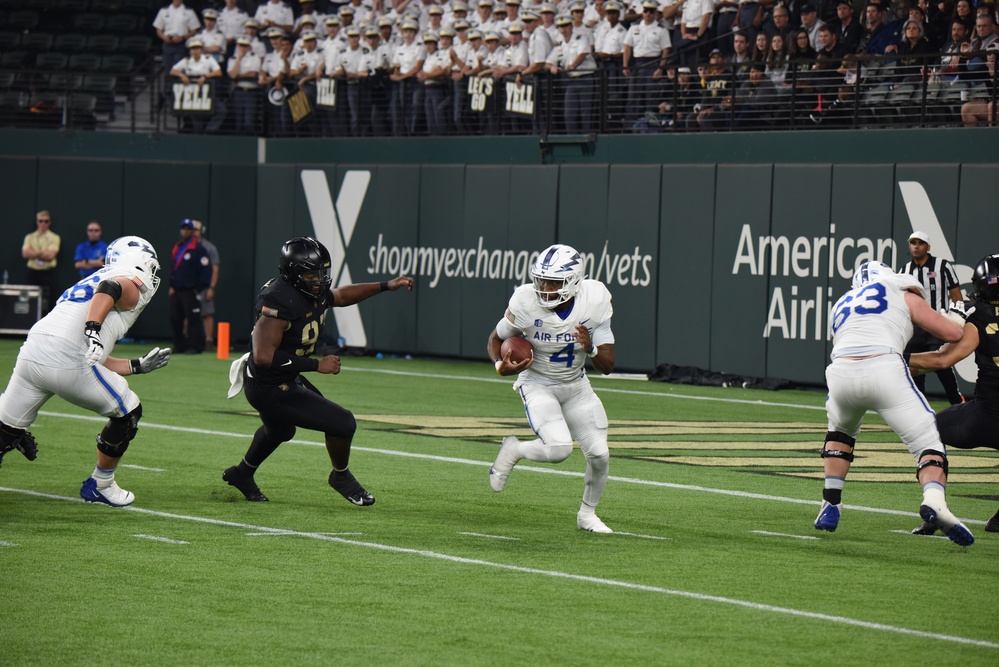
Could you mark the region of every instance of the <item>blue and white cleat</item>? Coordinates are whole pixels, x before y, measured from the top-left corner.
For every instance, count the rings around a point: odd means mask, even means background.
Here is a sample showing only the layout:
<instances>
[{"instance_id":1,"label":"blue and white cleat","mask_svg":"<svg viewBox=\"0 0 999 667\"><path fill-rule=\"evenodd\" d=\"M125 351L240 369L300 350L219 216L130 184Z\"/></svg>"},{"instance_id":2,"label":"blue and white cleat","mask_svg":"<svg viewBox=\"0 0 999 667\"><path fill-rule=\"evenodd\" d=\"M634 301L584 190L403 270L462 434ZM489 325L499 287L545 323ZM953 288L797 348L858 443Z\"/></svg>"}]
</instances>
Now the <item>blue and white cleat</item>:
<instances>
[{"instance_id":1,"label":"blue and white cleat","mask_svg":"<svg viewBox=\"0 0 999 667\"><path fill-rule=\"evenodd\" d=\"M945 507L934 507L928 504L924 504L920 506L919 514L924 521L937 527L955 544L966 547L974 544L974 536L958 518Z\"/></svg>"},{"instance_id":2,"label":"blue and white cleat","mask_svg":"<svg viewBox=\"0 0 999 667\"><path fill-rule=\"evenodd\" d=\"M97 488L97 480L90 476L83 484L80 491L80 496L86 501L103 503L115 507L123 507L129 505L134 502L134 494L119 487L113 479L109 486L102 489Z\"/></svg>"},{"instance_id":3,"label":"blue and white cleat","mask_svg":"<svg viewBox=\"0 0 999 667\"><path fill-rule=\"evenodd\" d=\"M823 501L820 511L814 523L814 527L818 530L833 532L837 529L841 514L842 504L832 504L827 501Z\"/></svg>"},{"instance_id":4,"label":"blue and white cleat","mask_svg":"<svg viewBox=\"0 0 999 667\"><path fill-rule=\"evenodd\" d=\"M503 440L497 457L489 472L490 483L491 487L494 492L501 492L505 486L508 476L519 459L516 451L520 441L514 436L506 436Z\"/></svg>"}]
</instances>

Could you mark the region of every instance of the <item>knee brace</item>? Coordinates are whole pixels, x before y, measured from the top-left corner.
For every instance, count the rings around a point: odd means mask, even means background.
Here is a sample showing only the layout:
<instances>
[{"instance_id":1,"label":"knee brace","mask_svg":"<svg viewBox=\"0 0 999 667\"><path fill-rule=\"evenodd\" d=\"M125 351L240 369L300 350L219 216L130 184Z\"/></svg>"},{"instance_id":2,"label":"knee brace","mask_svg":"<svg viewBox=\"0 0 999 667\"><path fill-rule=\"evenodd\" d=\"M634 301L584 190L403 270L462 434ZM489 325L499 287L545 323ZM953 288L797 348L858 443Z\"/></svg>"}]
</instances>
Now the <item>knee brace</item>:
<instances>
[{"instance_id":1,"label":"knee brace","mask_svg":"<svg viewBox=\"0 0 999 667\"><path fill-rule=\"evenodd\" d=\"M111 458L119 458L126 452L131 440L135 437L139 420L142 414L142 408L141 404L131 412L122 417L110 418L103 430L97 437L97 449Z\"/></svg>"},{"instance_id":2,"label":"knee brace","mask_svg":"<svg viewBox=\"0 0 999 667\"><path fill-rule=\"evenodd\" d=\"M917 466L916 473L918 482L920 470L932 466L943 468L945 479L949 473L949 466L947 457L944 453L934 450L928 449L921 452ZM936 455L942 457L942 462L934 459L922 460L929 455Z\"/></svg>"},{"instance_id":3,"label":"knee brace","mask_svg":"<svg viewBox=\"0 0 999 667\"><path fill-rule=\"evenodd\" d=\"M841 443L853 448L855 445L856 439L844 433L836 431L828 431L826 435L826 442L832 441ZM820 458L838 458L846 461L852 463L855 458L852 452L828 449L824 447L821 451Z\"/></svg>"}]
</instances>

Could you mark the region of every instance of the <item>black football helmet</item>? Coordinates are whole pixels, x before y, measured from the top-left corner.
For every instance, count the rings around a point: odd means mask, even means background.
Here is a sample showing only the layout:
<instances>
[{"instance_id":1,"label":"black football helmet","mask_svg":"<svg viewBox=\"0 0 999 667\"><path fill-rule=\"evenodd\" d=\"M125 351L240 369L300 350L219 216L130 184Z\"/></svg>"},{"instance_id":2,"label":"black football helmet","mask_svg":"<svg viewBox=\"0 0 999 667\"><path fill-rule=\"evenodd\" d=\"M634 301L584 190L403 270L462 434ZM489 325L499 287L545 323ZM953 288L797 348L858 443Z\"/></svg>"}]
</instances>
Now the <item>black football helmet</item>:
<instances>
[{"instance_id":1,"label":"black football helmet","mask_svg":"<svg viewBox=\"0 0 999 667\"><path fill-rule=\"evenodd\" d=\"M331 257L326 247L313 237L296 237L285 242L280 250L279 269L281 278L310 298L317 298L332 286L331 267ZM306 274L314 274L307 277Z\"/></svg>"},{"instance_id":2,"label":"black football helmet","mask_svg":"<svg viewBox=\"0 0 999 667\"><path fill-rule=\"evenodd\" d=\"M994 303L999 303L999 253L984 257L975 268L972 279L976 300Z\"/></svg>"}]
</instances>

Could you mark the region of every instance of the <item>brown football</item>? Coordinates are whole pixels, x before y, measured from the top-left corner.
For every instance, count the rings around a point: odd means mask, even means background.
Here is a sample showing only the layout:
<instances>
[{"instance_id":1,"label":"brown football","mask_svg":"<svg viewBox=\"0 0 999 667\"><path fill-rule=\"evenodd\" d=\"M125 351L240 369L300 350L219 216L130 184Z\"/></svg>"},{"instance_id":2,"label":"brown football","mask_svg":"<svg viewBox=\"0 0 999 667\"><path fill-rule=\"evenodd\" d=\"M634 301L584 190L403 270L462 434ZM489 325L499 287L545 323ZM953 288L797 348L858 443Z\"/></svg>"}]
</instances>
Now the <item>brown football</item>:
<instances>
[{"instance_id":1,"label":"brown football","mask_svg":"<svg viewBox=\"0 0 999 667\"><path fill-rule=\"evenodd\" d=\"M510 353L511 362L518 363L533 356L533 348L530 342L524 337L516 336L503 340L501 348L501 352L502 358L506 358L507 354Z\"/></svg>"}]
</instances>

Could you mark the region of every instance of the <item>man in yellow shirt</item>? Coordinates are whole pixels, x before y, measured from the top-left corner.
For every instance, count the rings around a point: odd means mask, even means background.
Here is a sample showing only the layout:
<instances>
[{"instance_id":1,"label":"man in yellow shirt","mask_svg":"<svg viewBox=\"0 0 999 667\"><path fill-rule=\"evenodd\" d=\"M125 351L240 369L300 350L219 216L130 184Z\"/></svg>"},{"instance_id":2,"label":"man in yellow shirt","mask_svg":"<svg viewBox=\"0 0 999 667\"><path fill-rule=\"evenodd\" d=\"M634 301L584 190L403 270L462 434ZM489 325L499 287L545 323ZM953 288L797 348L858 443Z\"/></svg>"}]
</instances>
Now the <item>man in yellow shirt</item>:
<instances>
[{"instance_id":1,"label":"man in yellow shirt","mask_svg":"<svg viewBox=\"0 0 999 667\"><path fill-rule=\"evenodd\" d=\"M42 288L43 310L46 314L52 307L56 292L56 277L55 270L60 244L60 237L51 230L52 219L48 210L41 210L36 215L37 230L25 236L22 248L22 257L28 260L27 265L28 273L27 280L28 284L37 285Z\"/></svg>"}]
</instances>

